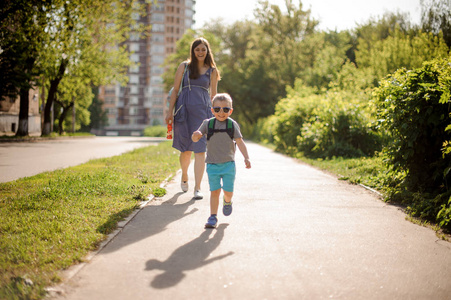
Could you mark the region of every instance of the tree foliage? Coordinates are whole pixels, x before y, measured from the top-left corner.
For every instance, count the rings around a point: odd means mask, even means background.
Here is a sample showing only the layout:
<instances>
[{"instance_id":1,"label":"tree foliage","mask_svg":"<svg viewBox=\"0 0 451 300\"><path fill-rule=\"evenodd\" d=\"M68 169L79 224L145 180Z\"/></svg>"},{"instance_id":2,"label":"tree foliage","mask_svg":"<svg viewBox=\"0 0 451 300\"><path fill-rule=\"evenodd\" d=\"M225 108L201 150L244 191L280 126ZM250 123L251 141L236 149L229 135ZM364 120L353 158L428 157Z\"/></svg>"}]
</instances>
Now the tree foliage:
<instances>
[{"instance_id":1,"label":"tree foliage","mask_svg":"<svg viewBox=\"0 0 451 300\"><path fill-rule=\"evenodd\" d=\"M243 125L244 131L252 128L259 119L273 114L276 103L286 95L285 88L294 84L295 80L311 62L313 47L304 46L308 37L313 34L318 22L310 17L310 10L303 10L302 1L285 1L286 12L282 11L277 5L270 5L268 1L259 1L259 5L255 11L256 21L240 21L228 27L216 22L211 23L205 28L205 32L211 32L221 40L221 49L217 56L217 62L222 71L223 78L220 83L219 90L230 94L234 100L234 118Z\"/></svg>"},{"instance_id":2,"label":"tree foliage","mask_svg":"<svg viewBox=\"0 0 451 300\"><path fill-rule=\"evenodd\" d=\"M37 78L40 74L40 70L38 66L43 44L48 34L45 30L47 24L53 11L53 7L49 4L54 1L26 0L4 0L0 5L0 98L5 100L5 96L15 100L20 95L20 102L19 125L17 133L18 136L24 136L28 135L28 130L29 90L36 85Z\"/></svg>"},{"instance_id":3,"label":"tree foliage","mask_svg":"<svg viewBox=\"0 0 451 300\"><path fill-rule=\"evenodd\" d=\"M424 31L434 33L432 34L439 35L441 32L448 47L451 48L451 2L446 0L421 0L422 10L421 23L422 21L422 27Z\"/></svg>"},{"instance_id":4,"label":"tree foliage","mask_svg":"<svg viewBox=\"0 0 451 300\"><path fill-rule=\"evenodd\" d=\"M371 70L375 83L388 74L395 72L399 68L413 69L421 67L422 63L433 58L440 58L447 57L448 52L448 48L441 35L436 36L431 33L420 31L410 33L406 33L398 27L389 32L391 33L384 39L373 41L370 48L362 47L366 44L360 39L356 57L359 67L363 69L368 68Z\"/></svg>"},{"instance_id":5,"label":"tree foliage","mask_svg":"<svg viewBox=\"0 0 451 300\"><path fill-rule=\"evenodd\" d=\"M118 81L123 83L126 79L125 74L126 68L131 63L128 58L129 55L125 46L121 46L132 29L139 29L131 15L137 10L138 1L125 2L114 0L100 2L91 0L63 2L53 25L49 26L50 38L47 42L43 62L44 75L49 84L44 116L44 122L43 135L50 134L50 113L53 102L57 96L59 87L64 77L69 76L80 78L68 81L75 83L81 81L88 86L104 84ZM64 86L65 90L71 89L74 91L81 90L78 84Z\"/></svg>"},{"instance_id":6,"label":"tree foliage","mask_svg":"<svg viewBox=\"0 0 451 300\"><path fill-rule=\"evenodd\" d=\"M413 214L430 220L437 221L444 227L451 225L450 175L451 165L451 157L449 153L449 144L451 140L451 107L451 59L438 59L426 63L420 68L413 70L400 69L382 81L380 86L374 91L374 100L377 106L377 115L381 129L391 136L390 142L385 145L385 153L394 178L399 178L398 182L393 182L390 192L392 199L400 198L402 202L410 203L410 209Z\"/></svg>"},{"instance_id":7,"label":"tree foliage","mask_svg":"<svg viewBox=\"0 0 451 300\"><path fill-rule=\"evenodd\" d=\"M43 135L50 133L51 106L60 93L59 87L64 78L68 76L78 78L67 82L63 90L70 93L81 89L78 84L71 86L69 82L75 83L82 81L89 86L93 84L98 85L114 82L125 82L126 67L130 65L129 54L122 43L127 40L131 31L139 34L147 30L137 22L137 16L146 12L139 0L124 1L114 0L101 1L87 0L64 1L58 0L24 1L26 0L12 1L7 0L2 3L0 14L1 24L0 46L2 50L0 62L2 78L0 88L1 96L16 96L21 91L27 91L34 83L46 88L47 98L45 105ZM21 107L21 115L25 115L25 122L28 116L28 107ZM20 97L27 103L28 97ZM74 99L83 98L82 94Z\"/></svg>"},{"instance_id":8,"label":"tree foliage","mask_svg":"<svg viewBox=\"0 0 451 300\"><path fill-rule=\"evenodd\" d=\"M381 129L387 132L392 139L391 143L387 144L385 150L395 171L405 171L407 175L406 182L408 188L415 191L422 190L430 192L439 190L444 184L444 178L445 170L451 166L451 157L443 157L442 150L444 142L451 140L450 132L445 130L451 122L450 118L451 72L450 60L436 60L425 64L422 68L412 70L400 69L382 81L380 87L375 89L374 98L378 109L377 114Z\"/></svg>"}]
</instances>

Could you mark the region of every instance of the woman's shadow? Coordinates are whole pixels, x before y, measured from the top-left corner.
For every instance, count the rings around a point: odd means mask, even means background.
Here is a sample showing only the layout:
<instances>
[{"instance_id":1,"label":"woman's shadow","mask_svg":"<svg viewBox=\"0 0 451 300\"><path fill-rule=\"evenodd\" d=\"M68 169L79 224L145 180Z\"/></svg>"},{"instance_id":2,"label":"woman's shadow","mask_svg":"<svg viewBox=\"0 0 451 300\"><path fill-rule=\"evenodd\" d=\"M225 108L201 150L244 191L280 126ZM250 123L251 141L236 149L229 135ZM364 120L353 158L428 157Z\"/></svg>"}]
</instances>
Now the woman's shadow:
<instances>
[{"instance_id":1,"label":"woman's shadow","mask_svg":"<svg viewBox=\"0 0 451 300\"><path fill-rule=\"evenodd\" d=\"M154 270L161 270L165 272L155 276L155 277L151 283L151 286L158 289L168 288L176 285L186 276L185 272L199 268L226 257L235 253L231 252L211 258L209 258L210 254L218 247L224 236L224 232L228 224L222 224L218 226L217 230L205 230L199 237L188 243L178 248L168 257L166 261L161 262L157 260L153 259L146 262L145 270L149 271ZM213 232L215 232L214 236L210 238Z\"/></svg>"}]
</instances>

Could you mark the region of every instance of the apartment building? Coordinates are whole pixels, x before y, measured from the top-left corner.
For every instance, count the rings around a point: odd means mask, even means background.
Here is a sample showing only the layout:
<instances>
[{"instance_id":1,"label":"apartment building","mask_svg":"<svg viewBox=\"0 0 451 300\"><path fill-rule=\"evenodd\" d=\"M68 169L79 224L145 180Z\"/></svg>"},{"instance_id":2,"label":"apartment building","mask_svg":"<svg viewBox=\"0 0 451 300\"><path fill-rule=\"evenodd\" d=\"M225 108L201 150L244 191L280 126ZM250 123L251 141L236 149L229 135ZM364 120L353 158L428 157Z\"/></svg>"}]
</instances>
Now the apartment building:
<instances>
[{"instance_id":1,"label":"apartment building","mask_svg":"<svg viewBox=\"0 0 451 300\"><path fill-rule=\"evenodd\" d=\"M114 85L99 87L99 98L103 100L108 119L108 126L98 133L112 136L119 135L130 135L137 136L141 135L144 128L154 125L164 124L165 102L168 93L164 89L162 75L164 71L162 64L166 56L174 52L177 40L181 38L185 31L194 25L195 0L159 0L157 4L147 4L147 16L135 15L136 20L147 25L152 24L152 32L149 37L141 38L136 34L132 34L127 42L127 46L130 52L131 60L139 64L135 67L131 67L128 71L129 81L126 86Z\"/></svg>"}]
</instances>

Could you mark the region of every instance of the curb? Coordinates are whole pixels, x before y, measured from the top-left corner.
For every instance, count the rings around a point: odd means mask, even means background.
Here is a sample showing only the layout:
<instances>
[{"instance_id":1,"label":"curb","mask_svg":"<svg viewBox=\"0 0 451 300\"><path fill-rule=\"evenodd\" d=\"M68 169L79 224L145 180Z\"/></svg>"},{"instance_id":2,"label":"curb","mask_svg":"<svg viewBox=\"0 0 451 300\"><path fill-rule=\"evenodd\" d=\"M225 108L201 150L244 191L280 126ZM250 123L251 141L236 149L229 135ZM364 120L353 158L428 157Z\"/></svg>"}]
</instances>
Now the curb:
<instances>
[{"instance_id":1,"label":"curb","mask_svg":"<svg viewBox=\"0 0 451 300\"><path fill-rule=\"evenodd\" d=\"M378 191L373 189L369 187L359 183L358 185L376 194L381 197L383 197L383 194L379 192Z\"/></svg>"},{"instance_id":2,"label":"curb","mask_svg":"<svg viewBox=\"0 0 451 300\"><path fill-rule=\"evenodd\" d=\"M31 142L29 143L36 142L44 141L59 140L73 139L88 138L93 138L97 136L61 136L59 137L37 137L17 138L6 139L8 138L0 138L0 144L3 143L16 143Z\"/></svg>"}]
</instances>

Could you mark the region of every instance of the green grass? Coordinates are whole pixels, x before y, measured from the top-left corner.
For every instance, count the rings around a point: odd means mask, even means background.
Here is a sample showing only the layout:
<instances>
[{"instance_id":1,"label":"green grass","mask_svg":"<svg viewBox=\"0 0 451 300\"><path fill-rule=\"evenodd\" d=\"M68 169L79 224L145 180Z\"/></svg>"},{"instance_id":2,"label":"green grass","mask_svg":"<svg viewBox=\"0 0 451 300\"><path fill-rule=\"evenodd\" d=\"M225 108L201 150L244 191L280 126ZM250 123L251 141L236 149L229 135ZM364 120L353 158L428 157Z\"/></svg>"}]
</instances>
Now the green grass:
<instances>
[{"instance_id":1,"label":"green grass","mask_svg":"<svg viewBox=\"0 0 451 300\"><path fill-rule=\"evenodd\" d=\"M348 158L339 157L328 159L312 159L304 157L299 157L299 159L307 163L336 175L341 180L346 180L355 184L362 184L382 192L383 188L382 182L386 173L386 168L381 157L376 156L374 157Z\"/></svg>"},{"instance_id":2,"label":"green grass","mask_svg":"<svg viewBox=\"0 0 451 300\"><path fill-rule=\"evenodd\" d=\"M110 158L93 160L82 165L52 172L48 172L11 182L0 184L0 299L38 299L45 296L44 288L59 281L58 272L82 261L89 251L94 250L116 227L118 222L122 220L138 207L141 201L146 200L150 194L164 195L165 191L159 187L160 183L179 168L178 157L168 142L155 146L151 146Z\"/></svg>"},{"instance_id":3,"label":"green grass","mask_svg":"<svg viewBox=\"0 0 451 300\"><path fill-rule=\"evenodd\" d=\"M167 133L167 127L165 126L159 125L155 125L157 126L153 126L145 128L143 134L144 136L153 137L166 137Z\"/></svg>"}]
</instances>

